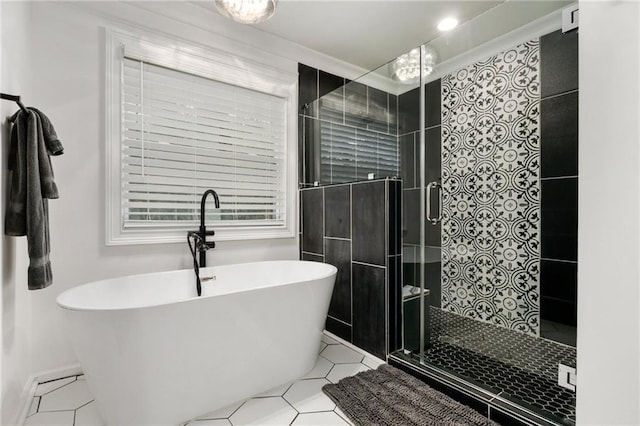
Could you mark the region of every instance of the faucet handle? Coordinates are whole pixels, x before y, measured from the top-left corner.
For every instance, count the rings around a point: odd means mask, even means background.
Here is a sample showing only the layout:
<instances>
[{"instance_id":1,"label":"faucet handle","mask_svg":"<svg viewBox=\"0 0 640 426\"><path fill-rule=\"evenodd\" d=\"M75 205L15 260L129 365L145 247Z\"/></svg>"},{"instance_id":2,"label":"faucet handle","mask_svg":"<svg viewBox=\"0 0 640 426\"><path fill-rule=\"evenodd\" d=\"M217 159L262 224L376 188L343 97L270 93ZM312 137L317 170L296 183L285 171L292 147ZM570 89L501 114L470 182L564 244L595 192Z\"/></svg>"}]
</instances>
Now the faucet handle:
<instances>
[{"instance_id":1,"label":"faucet handle","mask_svg":"<svg viewBox=\"0 0 640 426\"><path fill-rule=\"evenodd\" d=\"M197 231L188 231L187 234L188 238L193 238L196 242L202 239L202 238L199 232Z\"/></svg>"}]
</instances>

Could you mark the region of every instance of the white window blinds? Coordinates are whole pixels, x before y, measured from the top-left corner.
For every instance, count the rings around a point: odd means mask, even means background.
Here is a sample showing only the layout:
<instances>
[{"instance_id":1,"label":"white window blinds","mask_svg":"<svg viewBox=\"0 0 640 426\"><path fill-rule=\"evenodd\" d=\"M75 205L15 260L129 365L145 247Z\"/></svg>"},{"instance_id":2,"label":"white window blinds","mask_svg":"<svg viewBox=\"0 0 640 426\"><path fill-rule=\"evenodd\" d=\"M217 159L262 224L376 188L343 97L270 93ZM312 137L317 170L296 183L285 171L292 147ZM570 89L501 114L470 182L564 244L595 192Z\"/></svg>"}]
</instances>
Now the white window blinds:
<instances>
[{"instance_id":1,"label":"white window blinds","mask_svg":"<svg viewBox=\"0 0 640 426\"><path fill-rule=\"evenodd\" d=\"M206 189L213 188L220 196L220 209L213 209L213 203L208 203L207 222L216 227L284 226L285 222L286 188L285 176L287 99L124 57L121 84L121 125L121 201L123 228L161 227L192 228L199 220L200 196Z\"/></svg>"}]
</instances>

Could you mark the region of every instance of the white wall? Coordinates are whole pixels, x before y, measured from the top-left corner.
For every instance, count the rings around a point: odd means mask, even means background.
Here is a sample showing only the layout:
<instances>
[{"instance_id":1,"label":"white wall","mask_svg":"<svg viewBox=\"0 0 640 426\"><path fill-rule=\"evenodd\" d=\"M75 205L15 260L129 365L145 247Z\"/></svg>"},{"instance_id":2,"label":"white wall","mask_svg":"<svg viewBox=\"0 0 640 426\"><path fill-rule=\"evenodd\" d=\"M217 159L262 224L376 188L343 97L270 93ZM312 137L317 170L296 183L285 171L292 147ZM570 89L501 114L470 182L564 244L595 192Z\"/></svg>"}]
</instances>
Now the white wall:
<instances>
[{"instance_id":1,"label":"white wall","mask_svg":"<svg viewBox=\"0 0 640 426\"><path fill-rule=\"evenodd\" d=\"M640 92L639 39L640 4L636 2L610 1L602 2L580 1L579 64L580 73L579 128L580 139L579 166L580 181L579 196L579 267L577 360L578 372L577 399L577 419L579 424L621 424L640 425L639 279L640 161Z\"/></svg>"},{"instance_id":2,"label":"white wall","mask_svg":"<svg viewBox=\"0 0 640 426\"><path fill-rule=\"evenodd\" d=\"M26 104L37 106L50 117L65 148L63 156L51 158L61 199L50 201L51 256L54 282L49 288L30 292L26 290L26 271L28 263L24 239L19 239L16 247L5 239L4 258L16 256L3 264L3 324L2 395L9 405L15 403L28 375L77 363L67 339L61 310L55 304L56 295L67 289L94 280L130 274L186 268L191 266L187 244L176 244L106 247L104 233L104 88L103 83L104 53L103 26L112 26L135 31L136 27L163 32L183 41L232 50L240 45L253 49L256 56L272 58L274 65L297 73L297 60L352 78L358 75L362 70L248 27L232 23L224 18L193 4L179 2L127 4L110 2L61 3L57 2L11 3L2 2L2 90L23 94ZM298 259L298 247L296 238L232 242L220 242L208 256L210 265L273 259ZM13 105L2 102L2 117L16 109ZM33 69L32 79L23 71Z\"/></svg>"},{"instance_id":3,"label":"white wall","mask_svg":"<svg viewBox=\"0 0 640 426\"><path fill-rule=\"evenodd\" d=\"M20 398L24 396L24 386L31 372L31 302L26 285L16 285L17 282L25 282L26 270L18 270L14 268L16 256L27 254L24 238L18 239L2 235L1 245L2 272L1 309L0 307L2 330L1 339L0 370L1 384L0 393L2 401L0 410L1 414L0 423L6 424L15 416L20 406ZM1 2L0 7L2 9L0 21L1 88L4 93L21 95L28 100L32 94L30 82L30 56L23 53L29 51L30 41L30 32L29 27L31 8L28 3ZM3 179L0 197L2 204L2 223L4 218L7 176L6 161L9 144L9 136L7 118L18 109L15 103L2 101L0 108L0 121L2 125L0 136L0 161Z\"/></svg>"}]
</instances>

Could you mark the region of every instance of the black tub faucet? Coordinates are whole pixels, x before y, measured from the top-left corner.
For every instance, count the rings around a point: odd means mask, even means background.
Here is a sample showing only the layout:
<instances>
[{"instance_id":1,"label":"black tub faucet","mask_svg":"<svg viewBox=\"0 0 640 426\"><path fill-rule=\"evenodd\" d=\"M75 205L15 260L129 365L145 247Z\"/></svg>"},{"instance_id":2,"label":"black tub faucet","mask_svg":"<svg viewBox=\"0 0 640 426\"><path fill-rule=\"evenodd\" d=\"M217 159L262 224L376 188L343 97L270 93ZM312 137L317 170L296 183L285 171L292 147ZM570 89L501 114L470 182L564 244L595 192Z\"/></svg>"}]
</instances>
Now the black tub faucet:
<instances>
[{"instance_id":1,"label":"black tub faucet","mask_svg":"<svg viewBox=\"0 0 640 426\"><path fill-rule=\"evenodd\" d=\"M199 267L206 267L206 251L211 248L215 248L215 242L211 241L207 243L206 237L215 235L215 230L207 231L205 224L205 205L208 195L213 195L214 198L215 208L219 210L220 206L219 199L217 193L212 189L208 189L210 190L205 191L201 198L200 217L200 222L199 233L201 238L202 246L200 250L199 257Z\"/></svg>"},{"instance_id":2,"label":"black tub faucet","mask_svg":"<svg viewBox=\"0 0 640 426\"><path fill-rule=\"evenodd\" d=\"M207 236L212 236L216 234L213 230L207 231L205 224L205 205L208 195L213 195L215 206L218 210L220 207L219 199L217 194L213 189L209 189L202 194L200 210L200 226L198 231L189 231L187 234L187 240L193 257L194 269L197 281L197 293L199 297L201 294L201 283L199 275L199 269L205 267L206 267L206 251L215 247L215 241L207 241ZM199 255L199 259L196 261L196 251ZM192 239L194 243L192 248L191 241Z\"/></svg>"}]
</instances>

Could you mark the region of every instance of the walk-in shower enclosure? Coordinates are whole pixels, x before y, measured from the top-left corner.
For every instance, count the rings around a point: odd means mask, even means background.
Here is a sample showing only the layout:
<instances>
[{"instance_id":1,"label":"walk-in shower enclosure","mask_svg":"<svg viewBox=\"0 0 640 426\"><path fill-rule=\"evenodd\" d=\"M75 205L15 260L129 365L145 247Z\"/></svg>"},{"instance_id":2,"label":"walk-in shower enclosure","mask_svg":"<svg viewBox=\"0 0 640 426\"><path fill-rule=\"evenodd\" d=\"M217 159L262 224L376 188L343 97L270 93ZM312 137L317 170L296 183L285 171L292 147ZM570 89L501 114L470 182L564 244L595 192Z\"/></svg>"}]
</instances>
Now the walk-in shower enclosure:
<instances>
[{"instance_id":1,"label":"walk-in shower enclosure","mask_svg":"<svg viewBox=\"0 0 640 426\"><path fill-rule=\"evenodd\" d=\"M417 58L413 76L393 61L353 81L300 64L299 130L302 198L301 257L334 263L341 269L326 329L380 356L388 356L391 363L442 385L463 400L500 422L502 414L532 424L575 424L575 342L577 278L577 169L578 41L577 30L562 32L561 13L567 2L520 2L503 4L406 54L405 63ZM353 231L372 221L380 225L371 227L373 240L355 243ZM325 232L314 236L309 210L324 214L316 220ZM365 244L372 263L353 251L354 244ZM309 252L309 240L314 242L321 252ZM378 207L364 207L377 198ZM361 185L372 186L366 196ZM343 226L344 233L335 233L336 226Z\"/></svg>"}]
</instances>

